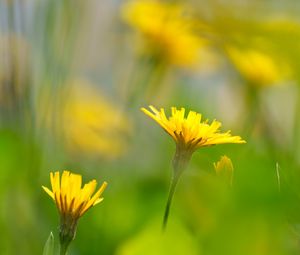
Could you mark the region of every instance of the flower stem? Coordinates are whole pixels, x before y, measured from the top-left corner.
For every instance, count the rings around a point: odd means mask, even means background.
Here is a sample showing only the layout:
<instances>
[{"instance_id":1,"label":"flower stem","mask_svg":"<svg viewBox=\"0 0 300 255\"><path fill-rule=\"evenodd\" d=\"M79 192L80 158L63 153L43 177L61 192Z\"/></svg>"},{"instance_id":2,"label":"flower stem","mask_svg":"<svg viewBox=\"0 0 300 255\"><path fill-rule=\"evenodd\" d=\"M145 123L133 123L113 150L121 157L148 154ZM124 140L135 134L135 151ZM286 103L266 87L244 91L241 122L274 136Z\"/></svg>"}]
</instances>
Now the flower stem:
<instances>
[{"instance_id":1,"label":"flower stem","mask_svg":"<svg viewBox=\"0 0 300 255\"><path fill-rule=\"evenodd\" d=\"M189 162L192 155L192 151L187 150L178 145L177 145L175 154L173 160L173 176L171 180L169 192L166 206L163 221L162 230L164 231L166 228L168 220L171 205L175 190L180 177L182 173L186 168Z\"/></svg>"},{"instance_id":2,"label":"flower stem","mask_svg":"<svg viewBox=\"0 0 300 255\"><path fill-rule=\"evenodd\" d=\"M67 253L68 245L67 245L64 243L63 242L60 246L60 255L66 255Z\"/></svg>"},{"instance_id":3,"label":"flower stem","mask_svg":"<svg viewBox=\"0 0 300 255\"><path fill-rule=\"evenodd\" d=\"M61 217L60 232L59 231L60 243L60 255L66 255L67 253L68 248L70 244L74 239L76 234L77 222L78 219L71 217Z\"/></svg>"},{"instance_id":4,"label":"flower stem","mask_svg":"<svg viewBox=\"0 0 300 255\"><path fill-rule=\"evenodd\" d=\"M170 186L167 202L164 215L163 221L163 225L162 227L163 231L165 230L168 220L170 208L174 194L180 175L176 175L174 174L171 181Z\"/></svg>"},{"instance_id":5,"label":"flower stem","mask_svg":"<svg viewBox=\"0 0 300 255\"><path fill-rule=\"evenodd\" d=\"M298 87L297 94L295 111L294 123L293 140L293 150L292 150L294 154L293 157L296 164L300 164L299 160L300 148L299 146L300 136L299 130L300 126L300 113L299 109L300 105L300 91Z\"/></svg>"}]
</instances>

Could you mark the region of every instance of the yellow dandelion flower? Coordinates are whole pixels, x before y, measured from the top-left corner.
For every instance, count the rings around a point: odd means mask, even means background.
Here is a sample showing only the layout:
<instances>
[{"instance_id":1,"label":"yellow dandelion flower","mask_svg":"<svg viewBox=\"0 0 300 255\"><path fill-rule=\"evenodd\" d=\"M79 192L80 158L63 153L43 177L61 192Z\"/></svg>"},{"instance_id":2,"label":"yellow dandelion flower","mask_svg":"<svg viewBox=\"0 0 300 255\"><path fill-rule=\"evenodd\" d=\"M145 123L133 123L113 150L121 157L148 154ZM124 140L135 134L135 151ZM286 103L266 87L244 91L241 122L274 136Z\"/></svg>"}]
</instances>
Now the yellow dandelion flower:
<instances>
[{"instance_id":1,"label":"yellow dandelion flower","mask_svg":"<svg viewBox=\"0 0 300 255\"><path fill-rule=\"evenodd\" d=\"M179 149L186 150L192 152L201 147L212 145L228 143L246 143L240 136L232 136L229 130L224 133L220 133L219 128L221 127L221 123L215 120L209 125L208 120L201 122L202 118L201 114L194 111L190 111L185 117L185 108L178 109L175 107L171 107L171 115L168 119L163 108L161 108L159 112L155 107L149 105L150 111L144 108L141 109L144 113L156 121L175 141Z\"/></svg>"},{"instance_id":2,"label":"yellow dandelion flower","mask_svg":"<svg viewBox=\"0 0 300 255\"><path fill-rule=\"evenodd\" d=\"M217 175L224 179L231 185L232 185L233 177L233 171L234 171L232 162L230 158L224 155L220 159L217 163L214 163L214 167Z\"/></svg>"},{"instance_id":3,"label":"yellow dandelion flower","mask_svg":"<svg viewBox=\"0 0 300 255\"><path fill-rule=\"evenodd\" d=\"M60 214L60 238L61 250L65 253L70 243L75 237L77 225L79 218L89 210L93 206L101 202L104 199L101 196L107 185L106 181L100 187L96 193L97 180L93 180L89 182L82 187L82 176L77 174L70 173L69 171L63 171L61 178L60 177L60 173L58 171L54 173L50 172L50 178L52 190L42 185L43 190L55 201L57 207Z\"/></svg>"},{"instance_id":4,"label":"yellow dandelion flower","mask_svg":"<svg viewBox=\"0 0 300 255\"><path fill-rule=\"evenodd\" d=\"M188 13L190 12L181 5L172 3L165 3L151 0L145 1L132 1L126 4L122 10L124 20L139 33L146 43L146 51L150 49L151 53L172 64L182 66L190 66L195 64L198 59L199 50L205 44L203 39L200 39L195 32L195 22Z\"/></svg>"},{"instance_id":5,"label":"yellow dandelion flower","mask_svg":"<svg viewBox=\"0 0 300 255\"><path fill-rule=\"evenodd\" d=\"M263 86L268 86L273 85L287 78L290 72L288 67L284 65L282 61L276 61L276 59L270 55L261 51L253 49L242 50L237 48L231 47L227 47L227 53L230 59L238 71L249 81L256 85Z\"/></svg>"},{"instance_id":6,"label":"yellow dandelion flower","mask_svg":"<svg viewBox=\"0 0 300 255\"><path fill-rule=\"evenodd\" d=\"M95 85L83 79L69 81L68 85L72 87L68 97L65 101L65 107L63 112L62 121L66 146L68 151L76 155L101 156L108 159L115 159L125 154L128 146L127 137L131 134L132 128L132 124L122 109L110 100L99 91L95 89Z\"/></svg>"},{"instance_id":7,"label":"yellow dandelion flower","mask_svg":"<svg viewBox=\"0 0 300 255\"><path fill-rule=\"evenodd\" d=\"M168 119L163 108L161 108L159 112L154 106L149 106L151 111L144 108L140 108L144 113L156 121L176 142L176 151L173 160L173 177L171 182L170 189L165 211L163 222L163 229L165 229L167 223L170 207L177 183L182 173L186 168L193 153L198 148L212 145L230 143L245 143L240 136L232 136L230 131L223 133L220 132L221 123L215 120L210 125L207 120L202 122L201 123L202 115L191 110L185 117L185 108L177 109L176 107L172 107L171 115Z\"/></svg>"},{"instance_id":8,"label":"yellow dandelion flower","mask_svg":"<svg viewBox=\"0 0 300 255\"><path fill-rule=\"evenodd\" d=\"M103 159L114 160L126 154L128 146L128 138L132 134L133 126L130 118L122 109L100 90L97 87L97 85L83 78L69 79L63 86L68 90L59 90L57 94L58 100L54 101L50 100L53 95L46 89L51 86L45 86L42 92L37 105L37 123L40 129L45 128L52 134L58 137L61 143L63 143L67 153L74 158L97 158L101 157ZM58 107L61 111L57 111Z\"/></svg>"}]
</instances>

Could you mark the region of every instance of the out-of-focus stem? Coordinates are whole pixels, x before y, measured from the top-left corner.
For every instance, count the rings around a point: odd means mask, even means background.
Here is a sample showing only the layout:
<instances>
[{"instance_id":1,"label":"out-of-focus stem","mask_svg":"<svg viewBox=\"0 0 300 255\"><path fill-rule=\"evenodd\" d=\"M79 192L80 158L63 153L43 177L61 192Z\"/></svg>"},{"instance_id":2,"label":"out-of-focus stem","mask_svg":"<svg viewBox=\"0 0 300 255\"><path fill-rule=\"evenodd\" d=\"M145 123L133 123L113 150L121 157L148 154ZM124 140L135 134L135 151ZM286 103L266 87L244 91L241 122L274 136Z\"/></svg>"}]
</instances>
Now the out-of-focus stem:
<instances>
[{"instance_id":1,"label":"out-of-focus stem","mask_svg":"<svg viewBox=\"0 0 300 255\"><path fill-rule=\"evenodd\" d=\"M299 164L299 160L297 160L299 157L300 145L299 147L300 135L299 129L300 127L300 90L298 87L297 89L297 94L295 110L294 123L294 129L293 138L294 136L293 142L293 146L294 158L297 164Z\"/></svg>"},{"instance_id":2,"label":"out-of-focus stem","mask_svg":"<svg viewBox=\"0 0 300 255\"><path fill-rule=\"evenodd\" d=\"M245 120L243 129L248 136L251 136L252 133L255 128L255 124L256 125L261 113L261 108L259 94L260 92L256 85L249 82L247 82L247 84L245 94L245 100L247 109L245 110L248 112L247 117Z\"/></svg>"}]
</instances>

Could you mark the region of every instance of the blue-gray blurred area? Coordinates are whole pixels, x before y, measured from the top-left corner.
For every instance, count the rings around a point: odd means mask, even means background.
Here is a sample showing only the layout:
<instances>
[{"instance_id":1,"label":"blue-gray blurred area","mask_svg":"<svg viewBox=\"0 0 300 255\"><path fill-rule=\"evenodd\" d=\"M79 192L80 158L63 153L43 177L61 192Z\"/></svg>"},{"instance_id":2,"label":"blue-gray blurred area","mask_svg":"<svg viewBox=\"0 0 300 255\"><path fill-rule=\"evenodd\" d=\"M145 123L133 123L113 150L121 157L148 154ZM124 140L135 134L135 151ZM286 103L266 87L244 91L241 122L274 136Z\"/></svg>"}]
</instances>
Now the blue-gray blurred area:
<instances>
[{"instance_id":1,"label":"blue-gray blurred area","mask_svg":"<svg viewBox=\"0 0 300 255\"><path fill-rule=\"evenodd\" d=\"M50 171L68 170L82 175L85 182L95 178L100 183L107 181L108 187L103 194L104 201L90 210L80 219L75 240L71 244L69 254L142 255L294 255L300 252L300 78L300 23L299 16L300 4L295 1L212 0L164 1L32 0L0 0L0 254L9 255L42 254L44 245L51 231L54 235L56 251L58 247L59 215L54 202L42 189L42 185L50 187ZM175 150L175 142L156 123L141 112L140 108L150 104L164 108L169 115L171 105L203 113L204 119L222 121L222 131L231 130L233 135L240 135L248 143L221 145L201 148L195 152L177 187L172 206L167 230L162 234L161 226L172 170L171 163ZM234 167L232 187L216 176L213 164L223 155L230 157Z\"/></svg>"}]
</instances>

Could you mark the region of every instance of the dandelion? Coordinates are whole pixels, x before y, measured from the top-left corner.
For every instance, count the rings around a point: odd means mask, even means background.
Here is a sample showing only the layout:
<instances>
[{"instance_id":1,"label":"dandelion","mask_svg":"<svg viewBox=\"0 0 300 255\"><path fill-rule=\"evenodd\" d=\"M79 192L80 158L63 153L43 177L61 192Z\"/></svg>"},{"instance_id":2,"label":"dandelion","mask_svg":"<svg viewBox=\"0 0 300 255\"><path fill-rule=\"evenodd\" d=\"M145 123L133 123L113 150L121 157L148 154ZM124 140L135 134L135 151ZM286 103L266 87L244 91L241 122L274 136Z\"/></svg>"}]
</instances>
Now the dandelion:
<instances>
[{"instance_id":1,"label":"dandelion","mask_svg":"<svg viewBox=\"0 0 300 255\"><path fill-rule=\"evenodd\" d=\"M126 114L110 100L99 91L95 89L95 84L89 82L83 79L77 79L69 82L68 84L71 88L68 97L65 101L65 107L63 113L62 120L66 149L72 154L98 157L100 156L107 159L115 159L126 153L127 143L127 137L131 134L132 128L132 123Z\"/></svg>"},{"instance_id":2,"label":"dandelion","mask_svg":"<svg viewBox=\"0 0 300 255\"><path fill-rule=\"evenodd\" d=\"M227 53L230 59L238 71L249 81L253 84L260 86L269 86L277 83L283 80L289 76L289 68L280 61L280 65L275 58L265 52L254 49L241 50L237 48L231 47L227 47Z\"/></svg>"},{"instance_id":3,"label":"dandelion","mask_svg":"<svg viewBox=\"0 0 300 255\"><path fill-rule=\"evenodd\" d=\"M68 88L66 96L65 90L59 90L57 94L60 100L52 101L49 100L50 93L46 90L41 95L41 101L37 104L38 108L37 123L41 129L46 128L52 134L59 138L59 142L63 143L68 154L72 157L78 159L82 157L87 158L100 158L111 160L118 158L125 154L128 146L128 138L132 133L132 123L128 115L100 90L96 89L97 85L83 78L75 78L68 81L63 86ZM44 103L47 99L49 105ZM57 111L57 107L62 110Z\"/></svg>"},{"instance_id":4,"label":"dandelion","mask_svg":"<svg viewBox=\"0 0 300 255\"><path fill-rule=\"evenodd\" d=\"M145 51L150 51L151 54L168 63L180 66L193 66L198 60L199 51L205 44L204 40L198 37L195 32L196 23L191 16L189 10L181 5L172 3L164 3L157 1L147 0L149 1L131 1L124 6L122 10L123 17L126 22L140 34L145 43Z\"/></svg>"},{"instance_id":5,"label":"dandelion","mask_svg":"<svg viewBox=\"0 0 300 255\"><path fill-rule=\"evenodd\" d=\"M214 167L217 175L226 181L230 186L232 185L233 177L233 170L234 172L233 165L231 159L224 155L220 159L217 163L214 163Z\"/></svg>"},{"instance_id":6,"label":"dandelion","mask_svg":"<svg viewBox=\"0 0 300 255\"><path fill-rule=\"evenodd\" d=\"M201 122L202 118L202 115L191 110L185 118L185 108L177 109L176 107L172 107L171 115L168 119L163 108L161 108L159 112L155 107L149 105L150 111L144 108L141 109L144 113L156 121L174 140L176 144L176 151L173 160L173 177L171 181L170 189L163 222L163 228L165 228L168 219L169 211L176 185L182 173L186 168L194 151L201 147L203 147L220 144L231 143L245 143L240 136L232 136L229 130L222 134L219 130L221 123L215 120L209 125L208 120Z\"/></svg>"},{"instance_id":7,"label":"dandelion","mask_svg":"<svg viewBox=\"0 0 300 255\"><path fill-rule=\"evenodd\" d=\"M107 185L106 181L103 183L96 193L94 193L97 185L97 181L93 180L89 182L82 187L82 176L77 174L70 173L69 171L64 171L60 179L60 172L50 173L50 177L52 189L52 191L46 187L42 186L45 191L55 202L59 212L60 216L60 228L59 232L60 242L60 254L66 254L67 248L71 242L75 237L77 225L79 218L85 214L89 209L102 201L103 199L101 196Z\"/></svg>"}]
</instances>

